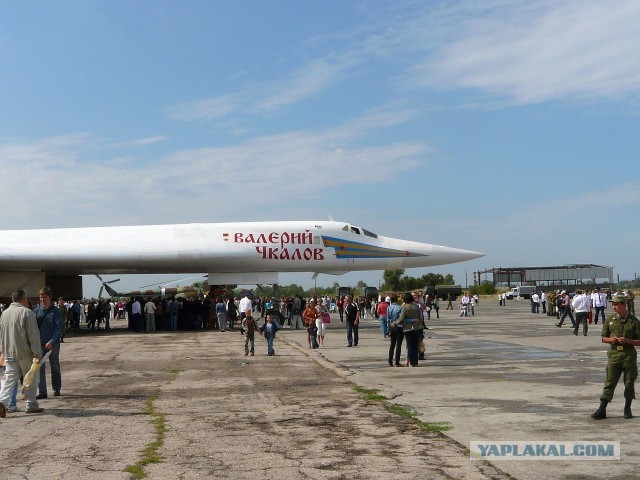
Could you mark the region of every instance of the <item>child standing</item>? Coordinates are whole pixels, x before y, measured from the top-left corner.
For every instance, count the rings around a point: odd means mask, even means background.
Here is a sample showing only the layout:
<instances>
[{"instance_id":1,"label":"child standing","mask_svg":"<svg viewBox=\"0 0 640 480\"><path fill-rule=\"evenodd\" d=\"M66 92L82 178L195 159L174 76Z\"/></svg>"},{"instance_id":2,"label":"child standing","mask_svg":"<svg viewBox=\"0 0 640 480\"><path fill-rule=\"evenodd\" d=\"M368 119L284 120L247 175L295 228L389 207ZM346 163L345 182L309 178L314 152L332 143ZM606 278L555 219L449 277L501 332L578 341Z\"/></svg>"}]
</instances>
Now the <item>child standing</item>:
<instances>
[{"instance_id":1,"label":"child standing","mask_svg":"<svg viewBox=\"0 0 640 480\"><path fill-rule=\"evenodd\" d=\"M255 337L254 333L257 328L256 320L252 317L251 313L251 309L247 309L245 313L244 319L242 321L242 330L245 337L245 356L249 355L254 356Z\"/></svg>"},{"instance_id":2,"label":"child standing","mask_svg":"<svg viewBox=\"0 0 640 480\"><path fill-rule=\"evenodd\" d=\"M273 343L278 329L277 323L273 322L272 316L267 314L266 320L260 331L264 336L267 342L268 353L269 357L275 355L275 351L273 347Z\"/></svg>"}]
</instances>

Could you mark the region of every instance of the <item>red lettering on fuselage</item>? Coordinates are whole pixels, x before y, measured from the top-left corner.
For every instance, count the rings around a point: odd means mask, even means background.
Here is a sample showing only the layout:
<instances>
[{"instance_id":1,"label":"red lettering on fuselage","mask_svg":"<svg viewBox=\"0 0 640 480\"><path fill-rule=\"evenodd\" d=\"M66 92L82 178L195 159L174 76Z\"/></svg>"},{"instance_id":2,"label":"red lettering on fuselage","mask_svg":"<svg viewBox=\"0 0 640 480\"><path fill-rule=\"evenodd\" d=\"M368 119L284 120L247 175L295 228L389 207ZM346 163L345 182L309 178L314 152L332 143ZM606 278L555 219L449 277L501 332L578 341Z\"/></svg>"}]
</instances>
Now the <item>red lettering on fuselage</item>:
<instances>
[{"instance_id":1,"label":"red lettering on fuselage","mask_svg":"<svg viewBox=\"0 0 640 480\"><path fill-rule=\"evenodd\" d=\"M279 244L280 246L289 245L313 245L313 234L309 231L304 232L272 232L255 234L257 233L250 233L236 232L234 235L234 242L237 243L274 244ZM223 235L228 238L228 233Z\"/></svg>"},{"instance_id":2,"label":"red lettering on fuselage","mask_svg":"<svg viewBox=\"0 0 640 480\"><path fill-rule=\"evenodd\" d=\"M323 248L315 248L311 247L314 243L313 234L309 229L302 232L270 232L258 233L252 232L248 233L240 232L233 233L233 243L251 244L255 245L255 249L259 256L264 260L273 260L312 261L321 261L325 259ZM225 234L225 239L229 240L229 234ZM309 246L305 248L298 248L298 246Z\"/></svg>"},{"instance_id":3,"label":"red lettering on fuselage","mask_svg":"<svg viewBox=\"0 0 640 480\"><path fill-rule=\"evenodd\" d=\"M321 248L307 248L303 249L295 248L276 248L265 246L255 246L256 252L260 255L263 260L288 260L317 261L321 261L325 259L323 249Z\"/></svg>"}]
</instances>

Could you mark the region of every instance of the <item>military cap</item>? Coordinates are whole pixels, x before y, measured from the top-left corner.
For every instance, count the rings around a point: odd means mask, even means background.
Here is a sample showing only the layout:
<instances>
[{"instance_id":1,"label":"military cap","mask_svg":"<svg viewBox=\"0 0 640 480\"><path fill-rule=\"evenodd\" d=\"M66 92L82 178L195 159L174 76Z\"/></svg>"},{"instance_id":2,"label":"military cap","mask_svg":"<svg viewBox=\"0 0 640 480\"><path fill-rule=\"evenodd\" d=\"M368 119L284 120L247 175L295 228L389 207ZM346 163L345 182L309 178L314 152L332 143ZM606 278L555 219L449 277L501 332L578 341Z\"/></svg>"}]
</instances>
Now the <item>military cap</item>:
<instances>
[{"instance_id":1,"label":"military cap","mask_svg":"<svg viewBox=\"0 0 640 480\"><path fill-rule=\"evenodd\" d=\"M626 303L627 301L627 297L620 293L616 293L612 296L611 301L611 303Z\"/></svg>"}]
</instances>

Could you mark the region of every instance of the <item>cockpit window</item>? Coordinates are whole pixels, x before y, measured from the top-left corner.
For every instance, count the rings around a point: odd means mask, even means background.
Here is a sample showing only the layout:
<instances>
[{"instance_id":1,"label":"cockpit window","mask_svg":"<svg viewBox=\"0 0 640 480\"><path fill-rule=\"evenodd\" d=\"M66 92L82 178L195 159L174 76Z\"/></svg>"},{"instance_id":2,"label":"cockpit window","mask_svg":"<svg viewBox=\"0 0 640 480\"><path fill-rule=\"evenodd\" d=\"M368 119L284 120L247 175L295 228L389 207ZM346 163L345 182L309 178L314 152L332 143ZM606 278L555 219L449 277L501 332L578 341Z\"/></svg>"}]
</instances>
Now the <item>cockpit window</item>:
<instances>
[{"instance_id":1,"label":"cockpit window","mask_svg":"<svg viewBox=\"0 0 640 480\"><path fill-rule=\"evenodd\" d=\"M374 233L363 228L358 227L351 225L346 225L341 229L344 231L350 231L355 234L360 235L363 233L366 236L373 238L378 238L378 235Z\"/></svg>"}]
</instances>

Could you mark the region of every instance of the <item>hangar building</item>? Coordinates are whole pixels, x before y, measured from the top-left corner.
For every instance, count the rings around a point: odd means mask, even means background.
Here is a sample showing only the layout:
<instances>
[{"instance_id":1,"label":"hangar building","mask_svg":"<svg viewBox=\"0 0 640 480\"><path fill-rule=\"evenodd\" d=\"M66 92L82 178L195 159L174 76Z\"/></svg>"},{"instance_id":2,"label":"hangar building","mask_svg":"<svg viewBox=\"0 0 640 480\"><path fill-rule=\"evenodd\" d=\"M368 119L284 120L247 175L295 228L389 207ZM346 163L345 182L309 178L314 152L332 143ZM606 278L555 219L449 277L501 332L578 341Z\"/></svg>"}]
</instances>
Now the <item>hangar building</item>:
<instances>
[{"instance_id":1,"label":"hangar building","mask_svg":"<svg viewBox=\"0 0 640 480\"><path fill-rule=\"evenodd\" d=\"M508 287L522 285L551 286L559 286L609 284L613 284L613 267L609 267L591 264L575 264L562 266L544 267L501 267L488 269L474 273L475 280L480 284L486 281L490 281L496 286L504 286Z\"/></svg>"}]
</instances>

